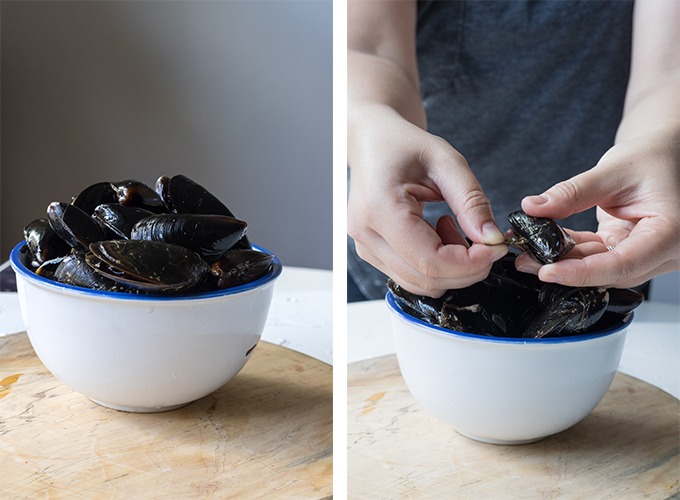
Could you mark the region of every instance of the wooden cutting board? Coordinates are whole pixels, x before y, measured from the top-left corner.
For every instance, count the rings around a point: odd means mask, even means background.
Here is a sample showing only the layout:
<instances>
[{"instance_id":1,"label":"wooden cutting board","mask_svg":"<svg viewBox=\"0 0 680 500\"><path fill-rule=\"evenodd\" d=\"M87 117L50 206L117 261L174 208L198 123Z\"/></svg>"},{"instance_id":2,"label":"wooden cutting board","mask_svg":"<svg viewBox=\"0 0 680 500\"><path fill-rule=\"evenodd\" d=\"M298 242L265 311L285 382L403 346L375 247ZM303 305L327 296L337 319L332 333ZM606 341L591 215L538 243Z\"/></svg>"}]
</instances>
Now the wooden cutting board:
<instances>
[{"instance_id":1,"label":"wooden cutting board","mask_svg":"<svg viewBox=\"0 0 680 500\"><path fill-rule=\"evenodd\" d=\"M25 333L0 338L0 498L328 498L332 493L332 368L322 362L276 345L261 342L246 366L235 378L216 392L180 409L164 413L138 414L117 411L100 406L65 386L50 374L35 355Z\"/></svg>"},{"instance_id":2,"label":"wooden cutting board","mask_svg":"<svg viewBox=\"0 0 680 500\"><path fill-rule=\"evenodd\" d=\"M667 499L680 491L680 402L668 394L634 378L618 373L606 396L594 412L572 428L533 444L516 446L501 446L477 442L459 435L447 425L426 413L409 392L400 374L396 357L392 355L348 365L348 496L352 499L434 498L489 499L541 499L566 498Z\"/></svg>"}]
</instances>

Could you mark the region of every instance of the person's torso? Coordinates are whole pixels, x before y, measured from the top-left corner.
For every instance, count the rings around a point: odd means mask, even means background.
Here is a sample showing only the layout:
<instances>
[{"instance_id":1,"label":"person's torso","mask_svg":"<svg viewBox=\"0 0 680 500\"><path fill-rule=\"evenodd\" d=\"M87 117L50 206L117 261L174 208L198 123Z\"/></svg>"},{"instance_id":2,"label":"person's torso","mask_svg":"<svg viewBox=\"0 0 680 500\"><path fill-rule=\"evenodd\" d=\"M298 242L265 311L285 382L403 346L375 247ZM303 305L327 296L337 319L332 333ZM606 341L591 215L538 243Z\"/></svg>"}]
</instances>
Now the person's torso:
<instances>
[{"instance_id":1,"label":"person's torso","mask_svg":"<svg viewBox=\"0 0 680 500\"><path fill-rule=\"evenodd\" d=\"M622 113L630 66L633 1L509 0L427 1L418 2L417 50L422 94L428 118L428 131L444 138L465 156L490 200L495 215L502 228L507 226L506 215L518 208L523 196L540 193L554 184L592 167L612 145ZM569 228L595 230L595 218L592 210L567 221ZM443 207L429 207L437 216Z\"/></svg>"}]
</instances>

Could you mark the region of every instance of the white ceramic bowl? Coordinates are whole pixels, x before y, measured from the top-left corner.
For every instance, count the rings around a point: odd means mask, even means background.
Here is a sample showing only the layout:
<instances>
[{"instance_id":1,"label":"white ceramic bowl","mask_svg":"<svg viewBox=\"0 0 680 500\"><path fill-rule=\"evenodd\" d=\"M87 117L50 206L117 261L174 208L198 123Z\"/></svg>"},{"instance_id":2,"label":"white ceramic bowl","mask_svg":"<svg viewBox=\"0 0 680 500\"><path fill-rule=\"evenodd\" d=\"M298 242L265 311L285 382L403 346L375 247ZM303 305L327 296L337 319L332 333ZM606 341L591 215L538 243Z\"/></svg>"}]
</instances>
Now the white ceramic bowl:
<instances>
[{"instance_id":1,"label":"white ceramic bowl","mask_svg":"<svg viewBox=\"0 0 680 500\"><path fill-rule=\"evenodd\" d=\"M428 324L405 313L388 292L386 301L391 312L396 353L402 375L410 391L426 410L450 425L462 435L480 441L499 444L520 444L535 441L564 430L579 422L595 408L605 395L617 371L625 340L626 330L632 319L632 313L624 320L600 332L572 337L544 339L504 339L456 332Z\"/></svg>"},{"instance_id":2,"label":"white ceramic bowl","mask_svg":"<svg viewBox=\"0 0 680 500\"><path fill-rule=\"evenodd\" d=\"M29 338L37 355L52 374L72 389L105 406L130 412L154 412L174 409L211 393L233 378L244 366L261 336L269 310L275 282L282 270L281 262L275 258L272 271L266 276L249 284L224 290L166 298L113 292L104 292L60 284L36 275L21 262L21 242L12 251L10 260L17 277L17 287L22 315Z\"/></svg>"}]
</instances>

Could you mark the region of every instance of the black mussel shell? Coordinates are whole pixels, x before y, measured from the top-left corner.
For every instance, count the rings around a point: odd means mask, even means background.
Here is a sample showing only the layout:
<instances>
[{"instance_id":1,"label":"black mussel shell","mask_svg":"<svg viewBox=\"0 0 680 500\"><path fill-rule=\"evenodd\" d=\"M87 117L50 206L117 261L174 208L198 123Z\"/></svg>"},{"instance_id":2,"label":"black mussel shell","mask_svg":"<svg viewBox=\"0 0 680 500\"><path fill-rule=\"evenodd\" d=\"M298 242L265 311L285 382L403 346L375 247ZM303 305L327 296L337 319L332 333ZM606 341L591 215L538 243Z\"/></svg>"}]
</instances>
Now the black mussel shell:
<instances>
[{"instance_id":1,"label":"black mussel shell","mask_svg":"<svg viewBox=\"0 0 680 500\"><path fill-rule=\"evenodd\" d=\"M609 300L607 311L621 315L625 315L637 308L644 301L645 297L643 293L637 290L628 288L608 288Z\"/></svg>"},{"instance_id":2,"label":"black mussel shell","mask_svg":"<svg viewBox=\"0 0 680 500\"><path fill-rule=\"evenodd\" d=\"M68 254L64 256L56 257L56 258L45 261L35 270L35 274L51 280L56 280L55 273L58 268L64 260L64 259L68 258Z\"/></svg>"},{"instance_id":3,"label":"black mussel shell","mask_svg":"<svg viewBox=\"0 0 680 500\"><path fill-rule=\"evenodd\" d=\"M114 203L118 201L117 195L116 191L110 182L99 182L89 186L78 194L71 203L76 206L89 215L93 214L96 207L102 204L110 203Z\"/></svg>"},{"instance_id":4,"label":"black mussel shell","mask_svg":"<svg viewBox=\"0 0 680 500\"><path fill-rule=\"evenodd\" d=\"M155 184L154 190L157 194L163 201L167 209L171 212L175 212L175 210L170 197L169 188L171 178L167 176L163 175L158 178Z\"/></svg>"},{"instance_id":5,"label":"black mussel shell","mask_svg":"<svg viewBox=\"0 0 680 500\"><path fill-rule=\"evenodd\" d=\"M124 205L142 208L154 213L166 213L168 210L160 196L148 185L140 181L132 179L128 179L122 181L111 183L116 193L118 202Z\"/></svg>"},{"instance_id":6,"label":"black mussel shell","mask_svg":"<svg viewBox=\"0 0 680 500\"><path fill-rule=\"evenodd\" d=\"M217 287L221 289L242 285L256 280L266 275L272 268L274 258L273 255L254 250L242 250L231 250L222 255L218 260L211 265L211 272L217 279Z\"/></svg>"},{"instance_id":7,"label":"black mussel shell","mask_svg":"<svg viewBox=\"0 0 680 500\"><path fill-rule=\"evenodd\" d=\"M602 316L607 308L609 300L609 295L605 287L570 287L554 284L545 284L539 295L539 303L541 307L539 311L525 330L523 337L528 338L536 338L572 335L584 332L595 324Z\"/></svg>"},{"instance_id":8,"label":"black mussel shell","mask_svg":"<svg viewBox=\"0 0 680 500\"><path fill-rule=\"evenodd\" d=\"M525 250L539 262L543 264L547 264L556 262L570 251L576 244L569 234L565 232L563 228L552 219L529 216L522 211L515 211L507 217L514 232L519 238L513 240L509 243L518 246Z\"/></svg>"},{"instance_id":9,"label":"black mussel shell","mask_svg":"<svg viewBox=\"0 0 680 500\"><path fill-rule=\"evenodd\" d=\"M142 219L154 214L146 209L130 206L126 206L118 203L108 203L97 206L94 210L93 217L119 238L129 239L134 225Z\"/></svg>"},{"instance_id":10,"label":"black mussel shell","mask_svg":"<svg viewBox=\"0 0 680 500\"><path fill-rule=\"evenodd\" d=\"M68 256L63 258L54 271L53 279L61 283L65 284L97 290L117 292L129 292L133 291L128 287L120 284L98 273L86 263L85 254L73 253Z\"/></svg>"},{"instance_id":11,"label":"black mussel shell","mask_svg":"<svg viewBox=\"0 0 680 500\"><path fill-rule=\"evenodd\" d=\"M90 243L102 240L104 237L104 231L94 219L76 206L59 202L53 202L48 206L47 213L47 217L50 225L55 232L74 249L83 252L87 252Z\"/></svg>"},{"instance_id":12,"label":"black mussel shell","mask_svg":"<svg viewBox=\"0 0 680 500\"><path fill-rule=\"evenodd\" d=\"M131 239L157 241L172 243L183 246L197 253L209 263L213 262L230 249L246 234L247 224L243 221L231 217L219 215L191 214L158 214L140 220L134 227L131 234Z\"/></svg>"},{"instance_id":13,"label":"black mussel shell","mask_svg":"<svg viewBox=\"0 0 680 500\"><path fill-rule=\"evenodd\" d=\"M493 264L489 276L494 276L499 279L503 279L503 283L508 283L514 286L522 288L526 287L538 292L544 284L536 275L530 273L518 271L515 264L515 260L518 255L515 250L511 249L510 252Z\"/></svg>"},{"instance_id":14,"label":"black mussel shell","mask_svg":"<svg viewBox=\"0 0 680 500\"><path fill-rule=\"evenodd\" d=\"M31 265L36 268L43 263L50 260L67 255L71 251L71 247L54 231L46 218L40 218L33 221L26 226L23 231L25 240L32 257Z\"/></svg>"},{"instance_id":15,"label":"black mussel shell","mask_svg":"<svg viewBox=\"0 0 680 500\"><path fill-rule=\"evenodd\" d=\"M176 175L169 179L161 177L156 184L156 189L163 193L163 198L174 211L178 213L205 214L220 215L231 217L235 217L233 213L216 197L205 188L189 178L181 174Z\"/></svg>"},{"instance_id":16,"label":"black mussel shell","mask_svg":"<svg viewBox=\"0 0 680 500\"><path fill-rule=\"evenodd\" d=\"M184 175L179 174L169 178L163 175L156 181L156 191L162 197L166 204L173 211L180 213L218 215L222 215L235 218L233 212L218 198L211 193L203 186ZM248 249L252 247L246 235L234 246L241 249Z\"/></svg>"},{"instance_id":17,"label":"black mussel shell","mask_svg":"<svg viewBox=\"0 0 680 500\"><path fill-rule=\"evenodd\" d=\"M90 244L90 252L86 256L86 262L98 273L116 282L142 291L154 292L185 291L202 281L209 269L207 263L197 254L182 246L156 241L134 240L110 240Z\"/></svg>"},{"instance_id":18,"label":"black mussel shell","mask_svg":"<svg viewBox=\"0 0 680 500\"><path fill-rule=\"evenodd\" d=\"M503 317L493 313L485 308L481 303L477 303L466 306L458 306L451 302L443 303L440 315L439 326L456 331L488 336L504 337L508 336L508 326Z\"/></svg>"},{"instance_id":19,"label":"black mussel shell","mask_svg":"<svg viewBox=\"0 0 680 500\"><path fill-rule=\"evenodd\" d=\"M442 300L416 294L410 292L399 285L391 279L388 279L386 284L388 289L392 294L396 302L406 313L433 325L440 325L440 320L441 308L443 304Z\"/></svg>"}]
</instances>

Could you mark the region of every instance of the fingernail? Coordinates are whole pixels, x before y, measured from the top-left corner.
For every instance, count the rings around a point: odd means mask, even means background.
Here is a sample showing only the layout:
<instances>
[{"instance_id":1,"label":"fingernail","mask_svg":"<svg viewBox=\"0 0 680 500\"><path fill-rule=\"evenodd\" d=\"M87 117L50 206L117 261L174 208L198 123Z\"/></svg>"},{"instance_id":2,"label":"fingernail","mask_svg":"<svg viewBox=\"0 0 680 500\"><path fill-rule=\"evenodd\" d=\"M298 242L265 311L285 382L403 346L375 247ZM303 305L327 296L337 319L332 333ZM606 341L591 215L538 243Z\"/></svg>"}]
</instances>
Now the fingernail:
<instances>
[{"instance_id":1,"label":"fingernail","mask_svg":"<svg viewBox=\"0 0 680 500\"><path fill-rule=\"evenodd\" d=\"M503 235L495 223L491 222L486 222L482 227L482 234L484 243L488 245L495 245L500 244L504 242L504 237Z\"/></svg>"},{"instance_id":2,"label":"fingernail","mask_svg":"<svg viewBox=\"0 0 680 500\"><path fill-rule=\"evenodd\" d=\"M538 195L530 196L526 197L526 200L536 205L541 205L546 204L549 200L549 198L544 194L540 194L542 195Z\"/></svg>"},{"instance_id":3,"label":"fingernail","mask_svg":"<svg viewBox=\"0 0 680 500\"><path fill-rule=\"evenodd\" d=\"M528 265L518 265L516 269L520 272L532 274L537 274L537 269L532 266Z\"/></svg>"}]
</instances>

